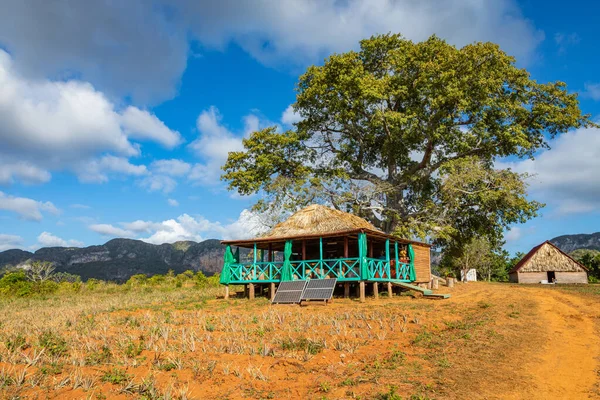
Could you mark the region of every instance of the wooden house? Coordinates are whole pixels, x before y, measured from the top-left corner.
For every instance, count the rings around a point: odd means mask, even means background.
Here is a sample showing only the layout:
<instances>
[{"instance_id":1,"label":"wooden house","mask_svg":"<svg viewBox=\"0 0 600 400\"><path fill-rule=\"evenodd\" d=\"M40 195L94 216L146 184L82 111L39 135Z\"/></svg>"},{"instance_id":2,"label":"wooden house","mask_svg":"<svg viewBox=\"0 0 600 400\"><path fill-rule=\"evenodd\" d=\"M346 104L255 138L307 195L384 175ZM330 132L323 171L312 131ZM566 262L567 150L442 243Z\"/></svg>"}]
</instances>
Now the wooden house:
<instances>
[{"instance_id":1,"label":"wooden house","mask_svg":"<svg viewBox=\"0 0 600 400\"><path fill-rule=\"evenodd\" d=\"M430 261L430 245L400 238L384 233L367 221L355 215L320 205L311 205L299 211L264 235L253 239L222 241L226 247L225 260L220 282L225 285L245 285L249 297L254 297L254 291L266 288L273 294L276 284L282 281L335 278L344 287L344 296L348 296L353 288L363 300L365 295L365 283L372 283L372 290L377 296L379 283L385 283L390 294L393 284L408 283L427 283L431 280ZM239 248L251 249L249 259L240 259Z\"/></svg>"},{"instance_id":2,"label":"wooden house","mask_svg":"<svg viewBox=\"0 0 600 400\"><path fill-rule=\"evenodd\" d=\"M588 283L587 268L562 251L551 242L547 241L535 247L521 259L509 273L510 281L517 283L579 283L584 284Z\"/></svg>"}]
</instances>

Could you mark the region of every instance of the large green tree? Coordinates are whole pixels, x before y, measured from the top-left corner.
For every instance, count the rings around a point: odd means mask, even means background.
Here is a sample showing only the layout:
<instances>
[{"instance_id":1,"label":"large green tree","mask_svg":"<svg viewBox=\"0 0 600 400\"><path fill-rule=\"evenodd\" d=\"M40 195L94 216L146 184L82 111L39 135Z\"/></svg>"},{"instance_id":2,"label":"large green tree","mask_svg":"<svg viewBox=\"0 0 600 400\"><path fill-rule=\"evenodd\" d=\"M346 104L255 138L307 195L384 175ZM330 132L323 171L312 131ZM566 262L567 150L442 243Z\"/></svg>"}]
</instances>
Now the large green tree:
<instances>
[{"instance_id":1,"label":"large green tree","mask_svg":"<svg viewBox=\"0 0 600 400\"><path fill-rule=\"evenodd\" d=\"M223 179L229 182L229 187L244 195L262 193L254 209L291 211L310 203L326 203L366 218L385 231L421 238L429 237L441 244L468 242L473 236L484 235L498 243L506 226L532 218L542 205L527 199L526 175L495 167L499 159L506 157L533 157L538 149L547 147L547 139L573 128L591 125L590 117L581 113L576 95L568 93L564 82L537 83L494 43L476 43L459 49L434 36L418 44L392 33L360 41L360 50L330 56L322 66L311 66L299 79L294 109L302 119L292 130L278 132L275 126L261 130L244 140L244 151L230 153L224 168Z\"/></svg>"}]
</instances>

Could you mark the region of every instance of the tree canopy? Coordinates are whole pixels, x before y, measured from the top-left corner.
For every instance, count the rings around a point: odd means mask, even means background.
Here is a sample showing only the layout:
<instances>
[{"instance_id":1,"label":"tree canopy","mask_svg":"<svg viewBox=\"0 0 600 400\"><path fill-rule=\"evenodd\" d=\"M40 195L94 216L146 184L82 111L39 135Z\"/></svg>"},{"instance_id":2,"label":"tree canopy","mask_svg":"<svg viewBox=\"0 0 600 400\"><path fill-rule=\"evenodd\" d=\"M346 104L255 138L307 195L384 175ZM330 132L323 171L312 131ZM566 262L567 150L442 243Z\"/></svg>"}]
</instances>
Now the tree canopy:
<instances>
[{"instance_id":1,"label":"tree canopy","mask_svg":"<svg viewBox=\"0 0 600 400\"><path fill-rule=\"evenodd\" d=\"M500 241L505 227L534 217L543 205L527 198L527 175L499 168L497 161L505 157L532 158L539 149L548 147L547 140L569 129L592 125L588 115L582 115L576 94L570 94L563 82L538 83L494 43L475 43L458 49L435 36L417 44L395 33L370 37L360 42L360 50L329 56L321 66L311 66L299 79L294 109L301 118L294 129L282 132L273 126L256 132L243 141L244 151L229 153L222 178L242 195L262 193L254 208L259 211L278 210L291 211L311 203L324 203L366 218L384 231L410 237L434 239L438 244L466 243L478 235L486 235L494 243Z\"/></svg>"}]
</instances>

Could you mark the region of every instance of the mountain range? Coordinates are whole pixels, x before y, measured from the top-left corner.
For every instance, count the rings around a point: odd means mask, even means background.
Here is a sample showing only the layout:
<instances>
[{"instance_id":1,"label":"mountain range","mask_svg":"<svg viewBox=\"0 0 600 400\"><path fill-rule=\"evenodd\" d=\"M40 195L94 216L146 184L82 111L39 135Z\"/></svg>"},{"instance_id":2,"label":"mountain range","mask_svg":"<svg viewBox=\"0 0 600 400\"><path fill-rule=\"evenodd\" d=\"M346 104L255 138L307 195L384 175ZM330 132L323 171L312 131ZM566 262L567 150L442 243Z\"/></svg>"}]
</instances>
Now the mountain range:
<instances>
[{"instance_id":1,"label":"mountain range","mask_svg":"<svg viewBox=\"0 0 600 400\"><path fill-rule=\"evenodd\" d=\"M200 242L186 241L156 245L137 240L127 239L113 239L102 245L91 246L83 248L71 247L45 247L33 252L15 249L0 252L0 269L7 266L16 266L37 260L54 262L57 272L65 272L81 276L83 280L93 278L121 282L126 280L134 274L164 274L170 270L179 273L189 270L201 271L208 276L221 271L225 247L221 245L219 240L211 239Z\"/></svg>"},{"instance_id":2,"label":"mountain range","mask_svg":"<svg viewBox=\"0 0 600 400\"><path fill-rule=\"evenodd\" d=\"M557 246L563 251L567 253L572 253L573 251L583 249L600 251L600 232L589 234L579 234L567 235L559 236L550 240L550 242Z\"/></svg>"},{"instance_id":3,"label":"mountain range","mask_svg":"<svg viewBox=\"0 0 600 400\"><path fill-rule=\"evenodd\" d=\"M156 245L137 240L127 239L113 239L104 244L82 248L72 247L46 247L33 252L15 249L0 252L0 269L9 266L16 266L37 260L54 262L57 272L65 272L81 276L83 280L93 278L121 282L125 281L134 274L164 274L170 270L179 273L189 270L200 271L210 276L221 271L225 247L216 239L211 239L200 242L186 241ZM600 251L600 232L590 234L563 235L549 240L562 250L568 253L581 249Z\"/></svg>"}]
</instances>

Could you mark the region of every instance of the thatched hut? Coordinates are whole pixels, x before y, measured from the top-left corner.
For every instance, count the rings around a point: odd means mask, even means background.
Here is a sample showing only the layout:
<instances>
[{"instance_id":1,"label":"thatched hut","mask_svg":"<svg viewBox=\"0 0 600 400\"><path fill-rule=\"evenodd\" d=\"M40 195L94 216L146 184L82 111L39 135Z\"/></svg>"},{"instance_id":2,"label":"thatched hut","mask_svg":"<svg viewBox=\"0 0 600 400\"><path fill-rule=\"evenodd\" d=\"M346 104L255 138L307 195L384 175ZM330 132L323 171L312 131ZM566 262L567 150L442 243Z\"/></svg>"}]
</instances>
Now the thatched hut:
<instances>
[{"instance_id":1,"label":"thatched hut","mask_svg":"<svg viewBox=\"0 0 600 400\"><path fill-rule=\"evenodd\" d=\"M588 283L587 268L562 251L551 242L547 241L531 249L531 250L509 273L510 281L517 283Z\"/></svg>"},{"instance_id":2,"label":"thatched hut","mask_svg":"<svg viewBox=\"0 0 600 400\"><path fill-rule=\"evenodd\" d=\"M311 205L299 211L264 235L253 239L224 241L226 248L224 268L221 277L221 284L244 284L251 298L257 285L260 291L265 286L272 294L276 284L282 281L334 278L343 285L345 297L349 295L351 288L355 287L363 300L366 282L373 282L373 292L377 294L377 285L382 282L388 282L388 292L392 292L391 285L395 283L427 283L431 280L430 267L430 244L403 239L384 233L367 221L357 216L320 205ZM240 259L239 247L252 249L248 260Z\"/></svg>"}]
</instances>

